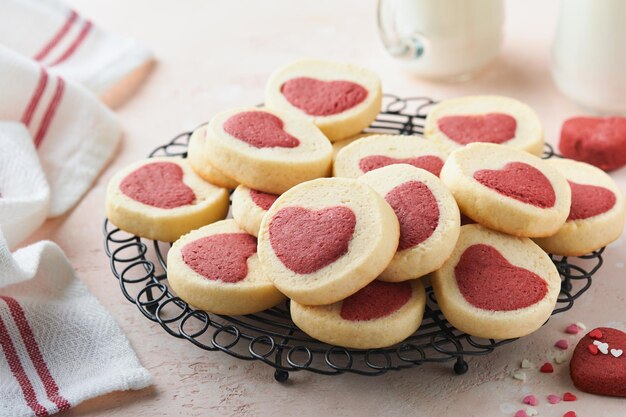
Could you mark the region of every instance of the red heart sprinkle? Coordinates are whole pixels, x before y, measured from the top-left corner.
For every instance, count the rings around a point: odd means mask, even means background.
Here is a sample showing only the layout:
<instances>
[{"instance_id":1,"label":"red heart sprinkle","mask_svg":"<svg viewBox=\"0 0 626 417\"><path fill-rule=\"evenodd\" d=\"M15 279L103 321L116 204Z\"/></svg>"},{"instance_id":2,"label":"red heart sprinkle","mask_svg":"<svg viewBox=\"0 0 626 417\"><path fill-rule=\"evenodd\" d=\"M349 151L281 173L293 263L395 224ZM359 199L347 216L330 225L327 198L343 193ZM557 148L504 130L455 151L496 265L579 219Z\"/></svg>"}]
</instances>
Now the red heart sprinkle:
<instances>
[{"instance_id":1,"label":"red heart sprinkle","mask_svg":"<svg viewBox=\"0 0 626 417\"><path fill-rule=\"evenodd\" d=\"M524 398L522 402L525 404L532 405L530 406L535 406L539 403L538 402L537 398L533 395L529 395L525 397Z\"/></svg>"},{"instance_id":2,"label":"red heart sprinkle","mask_svg":"<svg viewBox=\"0 0 626 417\"><path fill-rule=\"evenodd\" d=\"M578 326L575 324L570 324L565 330L566 333L571 334L578 334L580 330Z\"/></svg>"},{"instance_id":3,"label":"red heart sprinkle","mask_svg":"<svg viewBox=\"0 0 626 417\"><path fill-rule=\"evenodd\" d=\"M593 339L599 339L603 337L603 336L602 332L598 329L594 329L589 333L589 337Z\"/></svg>"},{"instance_id":4,"label":"red heart sprinkle","mask_svg":"<svg viewBox=\"0 0 626 417\"><path fill-rule=\"evenodd\" d=\"M576 401L577 399L577 397L573 394L569 392L565 392L563 396L563 401Z\"/></svg>"},{"instance_id":5,"label":"red heart sprinkle","mask_svg":"<svg viewBox=\"0 0 626 417\"><path fill-rule=\"evenodd\" d=\"M547 362L543 364L540 369L540 372L545 373L550 373L554 372L554 368L552 364Z\"/></svg>"},{"instance_id":6,"label":"red heart sprinkle","mask_svg":"<svg viewBox=\"0 0 626 417\"><path fill-rule=\"evenodd\" d=\"M556 342L554 346L560 349L564 350L568 349L569 345L569 343L567 340L563 339L561 339Z\"/></svg>"},{"instance_id":7,"label":"red heart sprinkle","mask_svg":"<svg viewBox=\"0 0 626 417\"><path fill-rule=\"evenodd\" d=\"M587 347L589 351L592 355L597 355L599 351L596 345L591 344Z\"/></svg>"},{"instance_id":8,"label":"red heart sprinkle","mask_svg":"<svg viewBox=\"0 0 626 417\"><path fill-rule=\"evenodd\" d=\"M565 417L577 417L577 414L573 411L569 411L567 412L562 416Z\"/></svg>"},{"instance_id":9,"label":"red heart sprinkle","mask_svg":"<svg viewBox=\"0 0 626 417\"><path fill-rule=\"evenodd\" d=\"M525 410L518 410L514 416L515 417L529 417Z\"/></svg>"}]
</instances>

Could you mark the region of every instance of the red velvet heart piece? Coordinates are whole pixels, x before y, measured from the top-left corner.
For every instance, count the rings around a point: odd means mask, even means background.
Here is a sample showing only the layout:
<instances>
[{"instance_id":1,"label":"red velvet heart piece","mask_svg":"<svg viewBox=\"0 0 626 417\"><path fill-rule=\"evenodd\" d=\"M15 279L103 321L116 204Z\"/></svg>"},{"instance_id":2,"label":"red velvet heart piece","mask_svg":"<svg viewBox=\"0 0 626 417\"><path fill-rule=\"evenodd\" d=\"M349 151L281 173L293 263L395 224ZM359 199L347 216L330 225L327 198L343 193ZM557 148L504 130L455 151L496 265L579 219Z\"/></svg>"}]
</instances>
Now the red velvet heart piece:
<instances>
[{"instance_id":1,"label":"red velvet heart piece","mask_svg":"<svg viewBox=\"0 0 626 417\"><path fill-rule=\"evenodd\" d=\"M462 295L469 303L478 308L493 311L510 311L524 308L532 305L542 300L546 295L548 290L546 282L538 275L528 270L512 265L495 247L485 244L474 244L465 250L455 268L455 275L457 284Z\"/></svg>"},{"instance_id":2,"label":"red velvet heart piece","mask_svg":"<svg viewBox=\"0 0 626 417\"><path fill-rule=\"evenodd\" d=\"M359 166L362 172L366 173L370 171L390 165L397 164L408 164L428 171L438 176L439 175L444 163L439 157L431 155L409 158L396 158L380 155L372 155L361 159L359 162Z\"/></svg>"},{"instance_id":3,"label":"red velvet heart piece","mask_svg":"<svg viewBox=\"0 0 626 417\"><path fill-rule=\"evenodd\" d=\"M268 210L278 197L279 195L262 192L257 190L251 189L250 194L251 198L256 205L264 210Z\"/></svg>"},{"instance_id":4,"label":"red velvet heart piece","mask_svg":"<svg viewBox=\"0 0 626 417\"><path fill-rule=\"evenodd\" d=\"M343 206L336 206L317 210L313 210L302 207L287 207L279 210L272 218L269 225L270 243L276 255L286 268L299 274L310 274L334 262L347 253L349 245L353 235L356 223L356 216L350 208Z\"/></svg>"},{"instance_id":5,"label":"red velvet heart piece","mask_svg":"<svg viewBox=\"0 0 626 417\"><path fill-rule=\"evenodd\" d=\"M608 211L613 208L616 202L616 197L613 192L603 187L586 184L579 184L572 181L568 181L571 189L571 206L569 215L567 220L579 220L593 217Z\"/></svg>"},{"instance_id":6,"label":"red velvet heart piece","mask_svg":"<svg viewBox=\"0 0 626 417\"><path fill-rule=\"evenodd\" d=\"M177 164L169 162L156 162L144 165L132 172L123 179L120 184L120 190L126 195L134 200L144 204L159 208L170 209L186 205L192 204L196 198L192 189L183 182L183 169Z\"/></svg>"},{"instance_id":7,"label":"red velvet heart piece","mask_svg":"<svg viewBox=\"0 0 626 417\"><path fill-rule=\"evenodd\" d=\"M534 205L541 208L548 208L553 207L556 201L556 196L553 188L550 182L540 170L528 164L520 162L509 162L502 169L496 170L480 170L475 172L473 176L477 181L501 194L525 203Z\"/></svg>"},{"instance_id":8,"label":"red velvet heart piece","mask_svg":"<svg viewBox=\"0 0 626 417\"><path fill-rule=\"evenodd\" d=\"M517 124L516 119L507 114L499 113L491 113L482 115L468 115L446 116L441 118L437 121L439 129L450 139L462 145L477 142L483 142L501 144L515 137Z\"/></svg>"},{"instance_id":9,"label":"red velvet heart piece","mask_svg":"<svg viewBox=\"0 0 626 417\"><path fill-rule=\"evenodd\" d=\"M421 243L430 237L438 226L440 213L436 198L428 187L423 183L419 181L410 181L399 185L394 188L386 194L385 199L393 209L398 219L400 226L400 238L397 250L403 250L411 248Z\"/></svg>"},{"instance_id":10,"label":"red velvet heart piece","mask_svg":"<svg viewBox=\"0 0 626 417\"><path fill-rule=\"evenodd\" d=\"M364 321L373 320L385 317L395 312L405 305L410 300L412 293L411 285L407 282L393 283L384 282L375 280L354 294L343 300L340 312L340 315L343 319L351 321Z\"/></svg>"},{"instance_id":11,"label":"red velvet heart piece","mask_svg":"<svg viewBox=\"0 0 626 417\"><path fill-rule=\"evenodd\" d=\"M356 106L365 100L368 94L367 90L359 84L349 81L340 80L326 81L308 77L298 77L286 81L281 87L281 92L288 102L303 111L307 114L313 116L328 116L338 114L350 109Z\"/></svg>"},{"instance_id":12,"label":"red velvet heart piece","mask_svg":"<svg viewBox=\"0 0 626 417\"><path fill-rule=\"evenodd\" d=\"M584 336L577 344L570 362L570 375L575 386L582 391L594 394L622 397L626 397L626 354L616 357L610 353L606 354L599 353L593 354L587 347L595 342L592 333L598 330L602 336L600 341L608 344L610 349L620 349L626 352L626 333L612 328L600 328L593 331Z\"/></svg>"},{"instance_id":13,"label":"red velvet heart piece","mask_svg":"<svg viewBox=\"0 0 626 417\"><path fill-rule=\"evenodd\" d=\"M248 274L247 259L257 252L257 241L255 237L244 233L226 233L212 235L195 240L185 245L181 250L183 261L197 273L210 280L217 280L228 283L236 283L244 279Z\"/></svg>"},{"instance_id":14,"label":"red velvet heart piece","mask_svg":"<svg viewBox=\"0 0 626 417\"><path fill-rule=\"evenodd\" d=\"M230 135L257 148L271 148L276 147L293 148L299 146L300 141L283 130L284 124L280 118L270 113L262 111L248 111L238 113L230 117L224 122L223 127L224 131Z\"/></svg>"}]
</instances>

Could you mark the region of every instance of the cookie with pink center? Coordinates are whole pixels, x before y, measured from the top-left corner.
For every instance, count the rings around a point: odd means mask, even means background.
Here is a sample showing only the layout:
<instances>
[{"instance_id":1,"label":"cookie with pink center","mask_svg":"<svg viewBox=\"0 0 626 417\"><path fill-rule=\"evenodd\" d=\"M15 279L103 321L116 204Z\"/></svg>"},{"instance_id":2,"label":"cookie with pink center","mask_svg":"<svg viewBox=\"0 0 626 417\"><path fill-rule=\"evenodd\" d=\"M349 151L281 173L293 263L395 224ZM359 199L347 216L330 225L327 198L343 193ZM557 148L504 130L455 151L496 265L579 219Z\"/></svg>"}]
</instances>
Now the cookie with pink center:
<instances>
[{"instance_id":1,"label":"cookie with pink center","mask_svg":"<svg viewBox=\"0 0 626 417\"><path fill-rule=\"evenodd\" d=\"M276 194L271 194L249 188L240 184L235 190L232 196L232 214L235 221L248 233L254 236L258 236L261 222L264 215L278 197Z\"/></svg>"},{"instance_id":2,"label":"cookie with pink center","mask_svg":"<svg viewBox=\"0 0 626 417\"><path fill-rule=\"evenodd\" d=\"M209 123L206 135L206 155L210 164L225 175L250 188L270 193L279 194L302 182L329 175L332 161L332 146L319 129L311 122L302 117L279 112L265 108L250 107L226 111L217 114Z\"/></svg>"},{"instance_id":3,"label":"cookie with pink center","mask_svg":"<svg viewBox=\"0 0 626 417\"><path fill-rule=\"evenodd\" d=\"M297 61L275 71L268 81L265 94L265 103L268 107L284 113L305 117L317 125L331 142L343 140L359 133L371 124L380 111L382 101L381 82L377 75L366 69L352 64L309 59Z\"/></svg>"},{"instance_id":4,"label":"cookie with pink center","mask_svg":"<svg viewBox=\"0 0 626 417\"><path fill-rule=\"evenodd\" d=\"M501 145L482 143L474 143L451 152L439 176L452 192L462 213L478 223L493 229L516 236L533 237L542 237L549 236L557 232L565 222L568 216L571 200L570 188L564 176L555 168L544 160L526 152Z\"/></svg>"},{"instance_id":5,"label":"cookie with pink center","mask_svg":"<svg viewBox=\"0 0 626 417\"><path fill-rule=\"evenodd\" d=\"M417 280L392 283L375 280L349 297L330 305L308 306L292 301L290 307L292 320L299 328L312 337L329 344L351 348L366 349L387 347L403 341L417 330L422 320L425 307L425 293L423 285Z\"/></svg>"},{"instance_id":6,"label":"cookie with pink center","mask_svg":"<svg viewBox=\"0 0 626 417\"><path fill-rule=\"evenodd\" d=\"M272 205L262 220L259 235L259 257L269 277L279 290L296 302L306 305L322 305L334 303L351 295L375 279L387 266L395 254L399 239L399 224L392 208L374 189L357 180L344 178L323 178L300 184L281 195Z\"/></svg>"},{"instance_id":7,"label":"cookie with pink center","mask_svg":"<svg viewBox=\"0 0 626 417\"><path fill-rule=\"evenodd\" d=\"M333 162L334 162L339 151L350 144L361 139L372 136L377 134L369 132L364 132L356 135L350 137L350 138L335 142L332 143L333 149Z\"/></svg>"},{"instance_id":8,"label":"cookie with pink center","mask_svg":"<svg viewBox=\"0 0 626 417\"><path fill-rule=\"evenodd\" d=\"M336 155L333 167L333 175L339 177L357 178L366 173L387 166L397 164L407 164L430 172L438 177L448 153L440 146L419 136L387 135L373 135L354 142L341 149Z\"/></svg>"},{"instance_id":9,"label":"cookie with pink center","mask_svg":"<svg viewBox=\"0 0 626 417\"><path fill-rule=\"evenodd\" d=\"M167 255L168 282L175 294L196 308L217 314L238 315L255 313L276 305L286 298L273 285L260 265L257 253L257 239L240 228L234 220L228 219L195 230L183 236L173 244Z\"/></svg>"},{"instance_id":10,"label":"cookie with pink center","mask_svg":"<svg viewBox=\"0 0 626 417\"><path fill-rule=\"evenodd\" d=\"M400 239L397 251L393 259L378 279L390 282L397 282L421 277L439 268L451 254L458 238L460 227L460 216L458 207L452 195L439 178L427 171L404 164L397 164L374 170L360 177L359 180L371 186L390 204L399 220L400 228Z\"/></svg>"},{"instance_id":11,"label":"cookie with pink center","mask_svg":"<svg viewBox=\"0 0 626 417\"><path fill-rule=\"evenodd\" d=\"M626 214L626 206L622 192L609 175L600 169L588 164L565 159L549 159L547 163L558 170L567 180L571 189L571 206L567 220L557 233L548 237L535 239L536 243L549 253L567 256L580 256L601 248L618 239L622 235Z\"/></svg>"},{"instance_id":12,"label":"cookie with pink center","mask_svg":"<svg viewBox=\"0 0 626 417\"><path fill-rule=\"evenodd\" d=\"M523 150L539 156L542 154L544 145L543 130L541 123L536 113L527 105L511 98L499 96L470 96L445 100L434 106L428 113L425 124L424 135L428 138L439 142L450 151L471 143L482 142L500 144Z\"/></svg>"},{"instance_id":13,"label":"cookie with pink center","mask_svg":"<svg viewBox=\"0 0 626 417\"><path fill-rule=\"evenodd\" d=\"M207 157L206 144L206 126L201 126L193 132L189 139L187 154L187 158L192 169L201 177L207 181L218 186L229 189L233 189L237 187L238 183L233 179L227 176L212 166Z\"/></svg>"},{"instance_id":14,"label":"cookie with pink center","mask_svg":"<svg viewBox=\"0 0 626 417\"><path fill-rule=\"evenodd\" d=\"M480 225L474 224L462 226L457 244L451 256L438 271L433 274L431 281L438 304L446 318L454 327L471 335L484 338L502 339L520 337L531 333L539 328L550 316L555 306L560 289L561 279L555 266L546 253L530 239L511 236L488 229Z\"/></svg>"},{"instance_id":15,"label":"cookie with pink center","mask_svg":"<svg viewBox=\"0 0 626 417\"><path fill-rule=\"evenodd\" d=\"M186 159L167 157L159 157L136 162L116 173L109 181L106 198L106 212L110 221L121 229L139 236L171 243L187 232L226 217L228 210L229 202L227 190L206 182L193 171Z\"/></svg>"}]
</instances>

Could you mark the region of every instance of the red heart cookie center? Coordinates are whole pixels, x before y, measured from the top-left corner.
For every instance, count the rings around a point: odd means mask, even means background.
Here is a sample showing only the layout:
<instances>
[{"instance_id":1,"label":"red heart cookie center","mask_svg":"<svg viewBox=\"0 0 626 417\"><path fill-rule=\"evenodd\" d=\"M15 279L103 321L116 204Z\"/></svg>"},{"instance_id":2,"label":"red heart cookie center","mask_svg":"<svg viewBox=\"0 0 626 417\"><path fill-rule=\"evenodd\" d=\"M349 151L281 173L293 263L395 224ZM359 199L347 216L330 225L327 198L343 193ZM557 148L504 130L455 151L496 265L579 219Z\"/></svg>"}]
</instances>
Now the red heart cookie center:
<instances>
[{"instance_id":1,"label":"red heart cookie center","mask_svg":"<svg viewBox=\"0 0 626 417\"><path fill-rule=\"evenodd\" d=\"M318 210L312 210L301 207L287 207L280 210L273 216L269 225L270 243L277 257L288 269L299 274L307 274L312 273L334 262L346 253L354 232L356 221L356 216L350 208L343 206L337 206Z\"/></svg>"},{"instance_id":2,"label":"red heart cookie center","mask_svg":"<svg viewBox=\"0 0 626 417\"><path fill-rule=\"evenodd\" d=\"M556 199L554 190L550 182L541 171L532 166L525 163L517 162L506 163L503 169L497 170L480 170L475 172L473 176L479 182L487 187L495 190L499 193L525 203L534 205L541 208L549 208L554 206Z\"/></svg>"},{"instance_id":3,"label":"red heart cookie center","mask_svg":"<svg viewBox=\"0 0 626 417\"><path fill-rule=\"evenodd\" d=\"M516 119L507 114L499 113L490 113L482 115L469 115L447 116L441 118L437 121L439 129L450 139L462 145L464 145L475 142L483 142L501 144L515 137L517 124Z\"/></svg>"},{"instance_id":4,"label":"red heart cookie center","mask_svg":"<svg viewBox=\"0 0 626 417\"><path fill-rule=\"evenodd\" d=\"M426 240L433 234L439 223L439 209L436 198L431 191L424 183L417 181L410 181L397 186L386 194L385 199L394 210L400 225L400 237L398 250L403 250L411 248Z\"/></svg>"},{"instance_id":5,"label":"red heart cookie center","mask_svg":"<svg viewBox=\"0 0 626 417\"><path fill-rule=\"evenodd\" d=\"M563 155L569 158L590 163L604 170L611 170L616 169L626 164L626 117L610 117L606 118L592 117L575 117L564 122L561 132L559 148Z\"/></svg>"},{"instance_id":6,"label":"red heart cookie center","mask_svg":"<svg viewBox=\"0 0 626 417\"><path fill-rule=\"evenodd\" d=\"M377 319L387 316L395 312L405 305L410 300L412 293L411 285L407 282L393 283L384 282L375 280L354 294L345 299L342 303L340 315L343 319L351 321L365 321Z\"/></svg>"},{"instance_id":7,"label":"red heart cookie center","mask_svg":"<svg viewBox=\"0 0 626 417\"><path fill-rule=\"evenodd\" d=\"M192 189L183 182L183 169L177 164L169 162L156 162L144 165L132 172L121 181L120 186L120 190L126 195L134 200L144 204L159 208L170 209L186 205L192 204L196 198Z\"/></svg>"},{"instance_id":8,"label":"red heart cookie center","mask_svg":"<svg viewBox=\"0 0 626 417\"><path fill-rule=\"evenodd\" d=\"M382 155L373 155L362 158L359 162L359 166L362 172L366 173L370 171L390 165L397 164L408 164L428 171L438 176L439 175L444 163L439 157L431 155L409 158L394 158Z\"/></svg>"},{"instance_id":9,"label":"red heart cookie center","mask_svg":"<svg viewBox=\"0 0 626 417\"><path fill-rule=\"evenodd\" d=\"M281 87L281 92L289 103L303 111L309 115L316 116L329 116L343 112L354 107L366 99L368 94L367 90L360 85L354 82L341 80L331 81L325 81L308 77L298 77L286 81Z\"/></svg>"},{"instance_id":10,"label":"red heart cookie center","mask_svg":"<svg viewBox=\"0 0 626 417\"><path fill-rule=\"evenodd\" d=\"M606 188L587 184L579 184L572 181L568 181L571 189L571 206L569 215L567 220L578 220L593 217L608 211L613 208L616 202L616 197L614 193Z\"/></svg>"},{"instance_id":11,"label":"red heart cookie center","mask_svg":"<svg viewBox=\"0 0 626 417\"><path fill-rule=\"evenodd\" d=\"M626 333L616 329L603 327L599 329L602 335L600 342L608 344L607 353L602 353L595 349L595 354L589 350L587 346L593 346L594 340L588 333L581 339L574 350L570 363L570 373L574 385L582 391L595 394L626 397Z\"/></svg>"},{"instance_id":12,"label":"red heart cookie center","mask_svg":"<svg viewBox=\"0 0 626 417\"><path fill-rule=\"evenodd\" d=\"M250 194L251 198L256 205L264 210L268 210L278 197L278 195L262 192L257 190L251 189Z\"/></svg>"},{"instance_id":13,"label":"red heart cookie center","mask_svg":"<svg viewBox=\"0 0 626 417\"><path fill-rule=\"evenodd\" d=\"M257 148L268 148L277 147L292 148L296 147L300 144L299 140L283 130L284 124L280 118L272 114L261 111L249 111L235 114L227 119L223 125L224 131L230 135Z\"/></svg>"},{"instance_id":14,"label":"red heart cookie center","mask_svg":"<svg viewBox=\"0 0 626 417\"><path fill-rule=\"evenodd\" d=\"M244 279L248 274L247 259L257 252L257 240L253 236L243 233L226 233L217 234L201 238L186 244L181 250L183 261L198 274L210 280L217 280L228 283L236 283Z\"/></svg>"},{"instance_id":15,"label":"red heart cookie center","mask_svg":"<svg viewBox=\"0 0 626 417\"><path fill-rule=\"evenodd\" d=\"M481 309L493 311L512 311L530 306L542 300L546 295L548 290L546 282L538 275L528 270L513 265L494 247L484 244L475 244L465 250L455 268L455 275L458 288L465 299L474 306Z\"/></svg>"}]
</instances>

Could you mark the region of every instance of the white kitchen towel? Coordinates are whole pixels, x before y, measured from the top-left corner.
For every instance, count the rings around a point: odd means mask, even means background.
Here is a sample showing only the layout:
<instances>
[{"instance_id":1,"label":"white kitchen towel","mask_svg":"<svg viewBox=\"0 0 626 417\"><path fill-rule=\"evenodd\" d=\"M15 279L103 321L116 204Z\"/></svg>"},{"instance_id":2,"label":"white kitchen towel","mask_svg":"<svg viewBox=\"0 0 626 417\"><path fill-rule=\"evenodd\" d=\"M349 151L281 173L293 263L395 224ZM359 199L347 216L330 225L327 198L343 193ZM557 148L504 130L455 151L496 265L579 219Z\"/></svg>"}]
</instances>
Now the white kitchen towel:
<instances>
[{"instance_id":1,"label":"white kitchen towel","mask_svg":"<svg viewBox=\"0 0 626 417\"><path fill-rule=\"evenodd\" d=\"M0 228L0 416L46 416L72 407L87 399L118 390L140 389L152 384L151 375L139 362L128 341L112 318L75 275L71 266L60 248L52 242L42 241L10 254Z\"/></svg>"},{"instance_id":2,"label":"white kitchen towel","mask_svg":"<svg viewBox=\"0 0 626 417\"><path fill-rule=\"evenodd\" d=\"M0 122L0 222L6 239L11 249L40 227L48 215L50 192L49 187L30 134L23 124L18 122Z\"/></svg>"},{"instance_id":3,"label":"white kitchen towel","mask_svg":"<svg viewBox=\"0 0 626 417\"><path fill-rule=\"evenodd\" d=\"M121 127L114 114L92 94L80 85L48 72L45 68L36 62L0 46L0 89L2 96L0 103L0 121L15 121L23 123L29 131L50 187L51 194L49 216L58 216L70 209L88 189L101 170L113 154L121 135ZM24 168L13 172L13 177L28 175ZM0 188L8 186L0 182ZM5 181L11 179L0 178Z\"/></svg>"},{"instance_id":4,"label":"white kitchen towel","mask_svg":"<svg viewBox=\"0 0 626 417\"><path fill-rule=\"evenodd\" d=\"M105 32L64 4L54 0L0 0L0 44L47 67L50 72L72 80L83 85L100 97L123 82L127 88L138 85L148 73L152 59L150 51L131 39Z\"/></svg>"}]
</instances>

